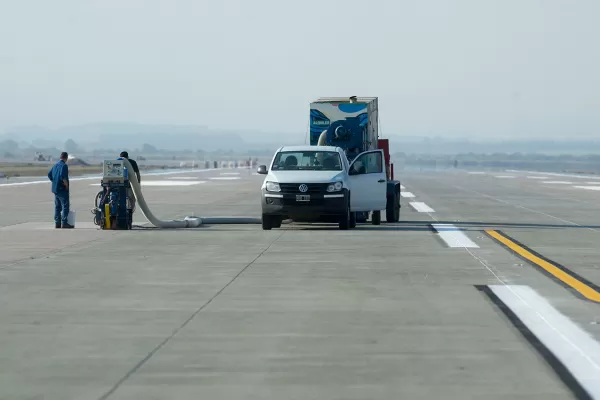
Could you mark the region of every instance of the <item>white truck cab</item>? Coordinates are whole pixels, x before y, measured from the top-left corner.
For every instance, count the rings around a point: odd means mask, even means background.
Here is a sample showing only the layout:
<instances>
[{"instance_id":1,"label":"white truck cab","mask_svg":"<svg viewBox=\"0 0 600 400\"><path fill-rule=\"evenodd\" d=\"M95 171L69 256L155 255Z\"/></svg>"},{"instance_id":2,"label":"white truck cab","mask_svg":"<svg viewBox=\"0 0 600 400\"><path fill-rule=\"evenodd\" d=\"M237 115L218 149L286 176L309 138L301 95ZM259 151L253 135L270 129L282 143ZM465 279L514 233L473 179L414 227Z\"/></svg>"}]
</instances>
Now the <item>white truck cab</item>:
<instances>
[{"instance_id":1,"label":"white truck cab","mask_svg":"<svg viewBox=\"0 0 600 400\"><path fill-rule=\"evenodd\" d=\"M264 165L260 165L257 172L266 176L261 187L262 228L268 230L274 227L280 227L283 219L307 222L338 222L340 230L356 227L355 212L382 210L386 208L386 172L384 166L384 152L380 149L367 151L359 154L350 163L342 148L331 146L285 146L278 149L275 153L268 168Z\"/></svg>"}]
</instances>

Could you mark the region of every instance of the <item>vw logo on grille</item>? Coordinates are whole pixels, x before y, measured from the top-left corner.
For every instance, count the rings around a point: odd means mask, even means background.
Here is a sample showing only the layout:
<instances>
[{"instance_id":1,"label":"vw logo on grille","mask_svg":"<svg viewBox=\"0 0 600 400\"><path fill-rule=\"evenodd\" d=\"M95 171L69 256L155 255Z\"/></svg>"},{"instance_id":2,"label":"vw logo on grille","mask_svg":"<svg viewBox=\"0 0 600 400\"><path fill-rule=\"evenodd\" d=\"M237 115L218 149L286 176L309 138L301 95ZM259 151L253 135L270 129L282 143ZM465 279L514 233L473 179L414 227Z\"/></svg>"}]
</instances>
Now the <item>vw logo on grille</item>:
<instances>
[{"instance_id":1,"label":"vw logo on grille","mask_svg":"<svg viewBox=\"0 0 600 400\"><path fill-rule=\"evenodd\" d=\"M299 187L299 191L303 193L307 192L308 188L309 187L305 184L301 184Z\"/></svg>"}]
</instances>

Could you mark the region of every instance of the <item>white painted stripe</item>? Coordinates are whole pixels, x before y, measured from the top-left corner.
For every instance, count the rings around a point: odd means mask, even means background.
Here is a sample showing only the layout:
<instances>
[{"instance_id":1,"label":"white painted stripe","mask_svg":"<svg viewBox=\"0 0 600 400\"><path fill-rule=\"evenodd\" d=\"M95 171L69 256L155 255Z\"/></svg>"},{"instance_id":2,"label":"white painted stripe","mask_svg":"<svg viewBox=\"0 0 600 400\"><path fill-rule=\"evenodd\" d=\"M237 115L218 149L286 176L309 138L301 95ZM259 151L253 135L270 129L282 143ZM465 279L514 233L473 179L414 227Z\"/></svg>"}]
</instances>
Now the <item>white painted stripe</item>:
<instances>
[{"instance_id":1,"label":"white painted stripe","mask_svg":"<svg viewBox=\"0 0 600 400\"><path fill-rule=\"evenodd\" d=\"M576 188L591 190L598 191L600 190L600 186L573 186Z\"/></svg>"},{"instance_id":2,"label":"white painted stripe","mask_svg":"<svg viewBox=\"0 0 600 400\"><path fill-rule=\"evenodd\" d=\"M182 177L169 177L166 179L173 180L190 180L199 179L199 177L187 176L189 177L184 176Z\"/></svg>"},{"instance_id":3,"label":"white painted stripe","mask_svg":"<svg viewBox=\"0 0 600 400\"><path fill-rule=\"evenodd\" d=\"M187 170L169 171L161 172L145 173L143 172L141 173L142 177L147 176L158 176L178 174L185 174L194 173L209 172L213 171L220 170L220 168L214 169L197 170L193 170L185 169ZM0 183L0 188L4 187L19 186L29 185L36 184L50 184L50 180L38 180L34 181L11 183ZM77 177L69 178L70 182L76 181L93 180L101 180L103 176L97 175L99 176L81 177Z\"/></svg>"},{"instance_id":4,"label":"white painted stripe","mask_svg":"<svg viewBox=\"0 0 600 400\"><path fill-rule=\"evenodd\" d=\"M515 176L505 175L499 175L494 177L498 178L515 178Z\"/></svg>"},{"instance_id":5,"label":"white painted stripe","mask_svg":"<svg viewBox=\"0 0 600 400\"><path fill-rule=\"evenodd\" d=\"M405 189L405 186L401 185L400 184L400 189L403 190Z\"/></svg>"},{"instance_id":6,"label":"white painted stripe","mask_svg":"<svg viewBox=\"0 0 600 400\"><path fill-rule=\"evenodd\" d=\"M567 181L545 181L541 183L548 184L573 184L573 182Z\"/></svg>"},{"instance_id":7,"label":"white painted stripe","mask_svg":"<svg viewBox=\"0 0 600 400\"><path fill-rule=\"evenodd\" d=\"M209 179L214 180L238 180L242 178L238 177L224 176L222 177L209 177Z\"/></svg>"},{"instance_id":8,"label":"white painted stripe","mask_svg":"<svg viewBox=\"0 0 600 400\"><path fill-rule=\"evenodd\" d=\"M238 172L226 172L224 173L220 173L220 175L240 175L240 173Z\"/></svg>"},{"instance_id":9,"label":"white painted stripe","mask_svg":"<svg viewBox=\"0 0 600 400\"><path fill-rule=\"evenodd\" d=\"M409 203L416 211L421 212L427 212L425 213L435 212L434 210L425 203L423 202L411 202Z\"/></svg>"},{"instance_id":10,"label":"white painted stripe","mask_svg":"<svg viewBox=\"0 0 600 400\"><path fill-rule=\"evenodd\" d=\"M539 171L521 170L523 171L515 170L505 170L506 172L519 173L521 172L531 174L538 174L554 176L565 177L569 177L583 179L596 179L600 180L600 177L591 175L583 174L573 174L557 173L545 172L543 173Z\"/></svg>"},{"instance_id":11,"label":"white painted stripe","mask_svg":"<svg viewBox=\"0 0 600 400\"><path fill-rule=\"evenodd\" d=\"M468 172L468 174L475 175L482 175L486 173L484 172L475 171L472 171Z\"/></svg>"},{"instance_id":12,"label":"white painted stripe","mask_svg":"<svg viewBox=\"0 0 600 400\"><path fill-rule=\"evenodd\" d=\"M479 248L479 246L473 242L462 232L458 228L453 225L449 224L432 224L432 227L437 231L439 236L447 243L449 247L454 248Z\"/></svg>"},{"instance_id":13,"label":"white painted stripe","mask_svg":"<svg viewBox=\"0 0 600 400\"><path fill-rule=\"evenodd\" d=\"M413 193L409 192L402 192L401 190L401 196L407 198L413 198L416 196Z\"/></svg>"},{"instance_id":14,"label":"white painted stripe","mask_svg":"<svg viewBox=\"0 0 600 400\"><path fill-rule=\"evenodd\" d=\"M527 176L528 179L539 179L543 180L545 179L549 179L548 177L544 176Z\"/></svg>"},{"instance_id":15,"label":"white painted stripe","mask_svg":"<svg viewBox=\"0 0 600 400\"><path fill-rule=\"evenodd\" d=\"M162 181L142 181L140 186L157 186L161 187L172 186L188 186L197 185L202 183L206 183L206 181L177 181L166 180ZM100 183L94 183L89 186L100 186Z\"/></svg>"},{"instance_id":16,"label":"white painted stripe","mask_svg":"<svg viewBox=\"0 0 600 400\"><path fill-rule=\"evenodd\" d=\"M560 360L592 398L600 399L600 344L588 333L575 324L568 318L557 310L544 298L528 286L517 286L490 285L490 289L505 303L540 341Z\"/></svg>"}]
</instances>

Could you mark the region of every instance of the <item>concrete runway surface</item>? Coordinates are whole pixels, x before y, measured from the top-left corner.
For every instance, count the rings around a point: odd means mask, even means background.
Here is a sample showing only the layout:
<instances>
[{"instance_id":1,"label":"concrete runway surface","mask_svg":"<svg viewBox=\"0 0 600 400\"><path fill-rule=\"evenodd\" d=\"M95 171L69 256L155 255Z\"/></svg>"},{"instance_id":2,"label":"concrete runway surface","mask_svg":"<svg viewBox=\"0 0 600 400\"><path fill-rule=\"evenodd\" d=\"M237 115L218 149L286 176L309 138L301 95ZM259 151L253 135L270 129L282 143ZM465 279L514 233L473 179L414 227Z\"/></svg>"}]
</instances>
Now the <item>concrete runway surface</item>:
<instances>
[{"instance_id":1,"label":"concrete runway surface","mask_svg":"<svg viewBox=\"0 0 600 400\"><path fill-rule=\"evenodd\" d=\"M265 232L259 225L224 225L185 230L100 231L92 222L91 209L100 180L72 181L71 205L77 212L76 230L54 230L53 199L48 182L0 186L0 399L88 400L111 399L435 399L535 399L600 398L600 223L600 179L527 172L399 172L404 188L400 224L365 225L343 232L334 225L287 225ZM164 219L198 216L260 216L259 187L263 178L244 168L142 176L144 195L155 215ZM133 219L138 226L147 223L139 211Z\"/></svg>"}]
</instances>

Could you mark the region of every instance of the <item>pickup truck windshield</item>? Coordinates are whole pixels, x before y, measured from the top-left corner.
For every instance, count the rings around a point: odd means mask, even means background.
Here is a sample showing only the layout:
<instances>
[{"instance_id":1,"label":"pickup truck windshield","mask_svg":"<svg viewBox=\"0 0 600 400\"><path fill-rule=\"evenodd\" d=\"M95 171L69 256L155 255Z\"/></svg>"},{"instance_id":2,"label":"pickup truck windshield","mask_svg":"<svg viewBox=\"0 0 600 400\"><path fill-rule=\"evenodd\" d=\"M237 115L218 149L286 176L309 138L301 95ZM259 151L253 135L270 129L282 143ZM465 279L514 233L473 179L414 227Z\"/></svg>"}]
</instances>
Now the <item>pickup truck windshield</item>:
<instances>
[{"instance_id":1,"label":"pickup truck windshield","mask_svg":"<svg viewBox=\"0 0 600 400\"><path fill-rule=\"evenodd\" d=\"M342 163L338 152L311 151L299 151L291 152L279 152L275 158L272 166L272 170L321 170L342 171Z\"/></svg>"}]
</instances>

